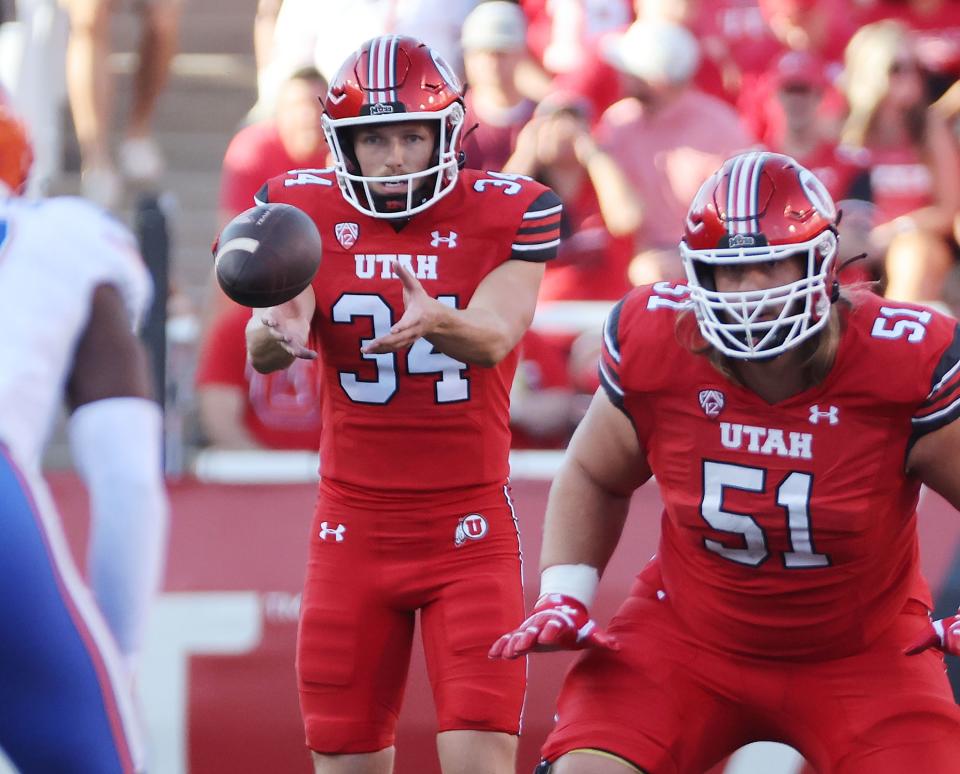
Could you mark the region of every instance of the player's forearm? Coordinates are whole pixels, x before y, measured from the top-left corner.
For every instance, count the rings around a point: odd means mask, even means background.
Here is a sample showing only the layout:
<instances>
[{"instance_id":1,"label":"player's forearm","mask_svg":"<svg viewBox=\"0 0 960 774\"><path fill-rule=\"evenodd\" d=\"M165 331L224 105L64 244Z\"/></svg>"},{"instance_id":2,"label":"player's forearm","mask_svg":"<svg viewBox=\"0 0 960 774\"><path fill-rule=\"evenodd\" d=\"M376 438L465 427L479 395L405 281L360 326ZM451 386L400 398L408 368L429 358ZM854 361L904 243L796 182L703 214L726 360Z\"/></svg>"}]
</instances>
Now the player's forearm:
<instances>
[{"instance_id":1,"label":"player's forearm","mask_svg":"<svg viewBox=\"0 0 960 774\"><path fill-rule=\"evenodd\" d=\"M633 233L641 226L643 219L643 212L640 198L617 164L614 158L600 148L596 148L594 152L587 157L584 164L596 192L602 218L609 232L614 236L623 236Z\"/></svg>"},{"instance_id":2,"label":"player's forearm","mask_svg":"<svg viewBox=\"0 0 960 774\"><path fill-rule=\"evenodd\" d=\"M618 542L626 519L630 496L609 491L596 482L574 458L568 455L551 488L549 495L540 564L541 570L554 565L588 565L596 568L602 573Z\"/></svg>"},{"instance_id":3,"label":"player's forearm","mask_svg":"<svg viewBox=\"0 0 960 774\"><path fill-rule=\"evenodd\" d=\"M69 437L75 463L89 491L91 507L91 525L88 555L88 569L92 590L118 645L132 667L143 641L148 606L160 584L164 563L168 517L168 505L162 470L162 416L159 406L152 401L134 397L116 397L85 404L77 409L70 418Z\"/></svg>"},{"instance_id":4,"label":"player's forearm","mask_svg":"<svg viewBox=\"0 0 960 774\"><path fill-rule=\"evenodd\" d=\"M527 326L520 324L514 324L489 310L481 308L468 308L461 311L444 307L431 326L432 332L425 336L437 350L459 361L490 367L500 362L516 345Z\"/></svg>"},{"instance_id":5,"label":"player's forearm","mask_svg":"<svg viewBox=\"0 0 960 774\"><path fill-rule=\"evenodd\" d=\"M285 350L262 323L253 318L247 327L246 332L247 351L252 367L260 373L265 374L284 369L294 361L295 357Z\"/></svg>"}]
</instances>

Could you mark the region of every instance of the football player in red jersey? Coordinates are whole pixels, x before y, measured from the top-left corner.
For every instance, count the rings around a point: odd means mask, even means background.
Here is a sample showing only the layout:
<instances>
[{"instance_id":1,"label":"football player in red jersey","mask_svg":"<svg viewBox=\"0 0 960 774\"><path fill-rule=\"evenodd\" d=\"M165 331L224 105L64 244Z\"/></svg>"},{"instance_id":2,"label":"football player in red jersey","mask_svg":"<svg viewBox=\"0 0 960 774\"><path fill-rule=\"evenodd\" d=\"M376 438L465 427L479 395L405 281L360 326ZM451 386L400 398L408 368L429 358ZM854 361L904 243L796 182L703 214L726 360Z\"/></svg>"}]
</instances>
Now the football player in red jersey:
<instances>
[{"instance_id":1,"label":"football player in red jersey","mask_svg":"<svg viewBox=\"0 0 960 774\"><path fill-rule=\"evenodd\" d=\"M311 535L297 652L299 688L307 741L318 772L390 772L393 764L395 727L408 666L415 615L419 613L439 723L438 747L444 772L512 772L525 682L525 665L486 659L490 642L523 614L519 543L508 487L509 391L517 361L516 346L531 320L545 261L555 256L559 241L560 201L550 189L521 176L461 170L462 89L454 73L435 51L415 39L390 35L370 40L348 59L330 85L323 121L334 161L333 170L297 170L266 182L257 199L296 205L314 217L324 241L324 258L311 287L287 304L254 313L246 337L253 367L266 373L323 350L320 494Z\"/></svg>"},{"instance_id":2,"label":"football player in red jersey","mask_svg":"<svg viewBox=\"0 0 960 774\"><path fill-rule=\"evenodd\" d=\"M919 572L915 506L923 482L960 507L960 335L956 321L918 305L889 303L866 291L839 287L836 281L837 212L821 181L786 155L752 152L732 157L703 185L689 211L680 248L688 284L661 283L633 290L614 308L605 324L601 387L573 439L549 497L542 557L541 597L529 619L494 643L490 656L511 659L537 649L588 648L569 674L559 697L558 722L543 749L545 772L699 774L742 745L761 739L792 744L821 773L952 772L960 759L960 714L947 683L941 650L958 648L952 619L930 626L930 594ZM664 503L659 552L604 633L587 613L599 578L619 538L631 492L655 474Z\"/></svg>"}]
</instances>

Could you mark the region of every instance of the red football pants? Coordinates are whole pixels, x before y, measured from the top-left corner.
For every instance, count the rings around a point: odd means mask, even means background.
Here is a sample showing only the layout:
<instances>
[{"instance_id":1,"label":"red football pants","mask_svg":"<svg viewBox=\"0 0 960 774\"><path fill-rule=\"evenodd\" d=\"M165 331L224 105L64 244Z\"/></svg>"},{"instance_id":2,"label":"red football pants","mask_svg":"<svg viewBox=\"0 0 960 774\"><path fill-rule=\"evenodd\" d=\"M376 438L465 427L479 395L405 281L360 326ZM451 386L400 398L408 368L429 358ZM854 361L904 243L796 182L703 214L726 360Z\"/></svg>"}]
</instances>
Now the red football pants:
<instances>
[{"instance_id":1,"label":"red football pants","mask_svg":"<svg viewBox=\"0 0 960 774\"><path fill-rule=\"evenodd\" d=\"M408 510L356 508L321 492L312 528L297 647L297 668L300 700L308 747L321 754L369 753L393 745L410 656L416 611L420 611L424 649L441 731L460 729L518 733L525 686L525 662L490 661L486 655L492 643L524 617L518 533L511 504L503 487L457 508L430 508L429 502Z\"/></svg>"},{"instance_id":2,"label":"red football pants","mask_svg":"<svg viewBox=\"0 0 960 774\"><path fill-rule=\"evenodd\" d=\"M942 774L958 771L960 756L960 715L945 674L942 655L933 651L907 658L901 651L926 625L926 611L921 604L911 601L886 632L863 653L827 661L806 662L748 658L709 649L710 631L694 631L675 618L670 602L632 596L623 605L609 628L623 646L619 652L593 651L584 654L570 670L558 700L558 722L543 748L544 757L550 761L575 748L597 748L612 752L651 774L700 774L743 745L758 740L780 741L798 749L820 774L902 774L909 771Z\"/></svg>"}]
</instances>

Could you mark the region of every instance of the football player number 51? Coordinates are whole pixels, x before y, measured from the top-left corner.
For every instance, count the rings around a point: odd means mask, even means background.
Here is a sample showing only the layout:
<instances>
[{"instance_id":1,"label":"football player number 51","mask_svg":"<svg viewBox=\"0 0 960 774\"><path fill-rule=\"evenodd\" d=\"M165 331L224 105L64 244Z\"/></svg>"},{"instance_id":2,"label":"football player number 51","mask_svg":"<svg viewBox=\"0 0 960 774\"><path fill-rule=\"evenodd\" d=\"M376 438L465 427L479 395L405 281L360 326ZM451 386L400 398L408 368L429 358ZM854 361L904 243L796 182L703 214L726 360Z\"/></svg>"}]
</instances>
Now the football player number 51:
<instances>
[{"instance_id":1,"label":"football player number 51","mask_svg":"<svg viewBox=\"0 0 960 774\"><path fill-rule=\"evenodd\" d=\"M767 471L757 468L705 460L703 470L704 491L701 506L701 517L715 530L738 534L737 546L729 546L720 541L705 539L704 544L707 549L733 562L755 567L767 560L770 555L764 530L751 515L723 510L724 489L729 488L765 495ZM813 477L806 472L792 471L777 484L775 492L776 504L784 510L791 549L782 554L783 565L788 569L797 569L828 566L830 562L828 556L815 552L811 531L809 507Z\"/></svg>"},{"instance_id":2,"label":"football player number 51","mask_svg":"<svg viewBox=\"0 0 960 774\"><path fill-rule=\"evenodd\" d=\"M468 368L466 364L434 350L433 344L420 337L410 348L406 356L406 368L409 375L440 374L434 386L436 403L452 403L469 400L469 382L461 373ZM340 371L339 378L341 387L353 402L369 404L386 404L398 390L397 353L361 354L362 358L376 364L376 379L362 379L358 372ZM351 323L357 318L369 318L372 323L372 337L361 341L360 346L389 333L393 323L393 313L386 301L377 294L344 294L333 305L331 318L334 323ZM456 309L456 296L438 296L438 301Z\"/></svg>"}]
</instances>

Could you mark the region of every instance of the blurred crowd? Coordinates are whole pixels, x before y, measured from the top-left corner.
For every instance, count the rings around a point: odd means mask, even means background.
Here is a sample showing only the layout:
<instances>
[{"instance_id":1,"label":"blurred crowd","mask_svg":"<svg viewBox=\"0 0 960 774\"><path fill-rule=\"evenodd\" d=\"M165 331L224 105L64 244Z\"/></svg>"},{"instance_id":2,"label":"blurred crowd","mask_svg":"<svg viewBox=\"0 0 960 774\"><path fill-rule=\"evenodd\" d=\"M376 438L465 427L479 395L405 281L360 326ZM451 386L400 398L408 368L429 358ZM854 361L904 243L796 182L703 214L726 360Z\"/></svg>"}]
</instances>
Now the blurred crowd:
<instances>
[{"instance_id":1,"label":"blurred crowd","mask_svg":"<svg viewBox=\"0 0 960 774\"><path fill-rule=\"evenodd\" d=\"M685 280L676 247L687 207L702 182L728 155L754 146L790 154L820 177L842 208L841 251L845 282L869 282L886 298L932 304L956 315L960 307L960 3L950 0L365 0L258 0L252 38L257 68L257 101L229 145L222 167L219 226L249 206L264 179L290 169L328 166L318 101L338 64L364 39L390 32L419 36L458 67L467 85L466 167L529 175L553 188L565 203L561 256L548 267L539 298L543 319L525 338L511 407L516 447L563 447L597 384L600 321L606 308L634 285ZM71 63L66 84L82 156L84 194L112 207L123 185L157 179L164 163L149 126L174 50L181 9L177 0L144 3L141 54L130 118L119 148L109 149L102 128L111 108L104 67L110 4L104 0L70 0L67 56ZM248 312L223 298L211 281L196 372L198 413L204 442L222 448L316 448L319 365L307 361L281 374L258 375L246 363L241 334Z\"/></svg>"}]
</instances>

